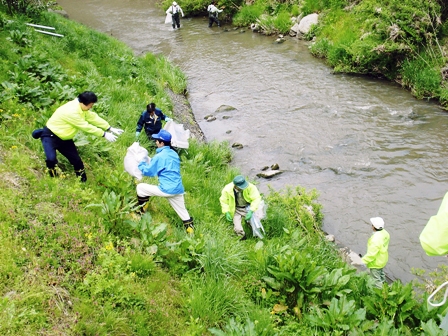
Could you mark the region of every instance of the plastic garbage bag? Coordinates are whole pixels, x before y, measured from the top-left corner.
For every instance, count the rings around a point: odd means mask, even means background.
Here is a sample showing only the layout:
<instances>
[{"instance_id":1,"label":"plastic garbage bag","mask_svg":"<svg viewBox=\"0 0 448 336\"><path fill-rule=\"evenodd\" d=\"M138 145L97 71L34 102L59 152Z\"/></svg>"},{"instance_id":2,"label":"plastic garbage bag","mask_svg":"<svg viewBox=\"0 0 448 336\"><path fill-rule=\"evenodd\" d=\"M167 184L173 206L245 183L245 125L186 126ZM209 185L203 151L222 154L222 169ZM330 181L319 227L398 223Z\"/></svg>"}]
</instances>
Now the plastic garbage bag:
<instances>
[{"instance_id":1,"label":"plastic garbage bag","mask_svg":"<svg viewBox=\"0 0 448 336\"><path fill-rule=\"evenodd\" d=\"M166 16L165 20L165 24L172 23L172 15L168 13Z\"/></svg>"},{"instance_id":2,"label":"plastic garbage bag","mask_svg":"<svg viewBox=\"0 0 448 336\"><path fill-rule=\"evenodd\" d=\"M165 124L164 129L170 133L172 137L171 141L171 145L174 147L187 149L189 146L188 140L190 136L190 131L184 129L183 124L178 124L171 120Z\"/></svg>"},{"instance_id":3,"label":"plastic garbage bag","mask_svg":"<svg viewBox=\"0 0 448 336\"><path fill-rule=\"evenodd\" d=\"M265 218L266 217L266 213L267 207L264 201L262 200L259 205L258 209L254 212L250 220L250 225L252 229L253 236L262 239L264 238L265 231L264 228L261 223L261 219ZM248 205L247 210L249 210L250 206L249 207Z\"/></svg>"},{"instance_id":4,"label":"plastic garbage bag","mask_svg":"<svg viewBox=\"0 0 448 336\"><path fill-rule=\"evenodd\" d=\"M254 212L260 220L265 218L266 216L267 208L267 204L263 201L265 200L261 200L259 204L258 209Z\"/></svg>"},{"instance_id":5,"label":"plastic garbage bag","mask_svg":"<svg viewBox=\"0 0 448 336\"><path fill-rule=\"evenodd\" d=\"M437 214L437 215L431 217L419 237L421 245L425 251L427 255L432 256L439 256L448 254L448 193L446 193L444 197L441 205Z\"/></svg>"},{"instance_id":6,"label":"plastic garbage bag","mask_svg":"<svg viewBox=\"0 0 448 336\"><path fill-rule=\"evenodd\" d=\"M143 161L150 163L151 158L148 157L148 151L137 142L134 142L129 148L128 146L127 152L124 159L124 167L125 171L138 180L142 180L143 176L142 172L138 168L139 163Z\"/></svg>"},{"instance_id":7,"label":"plastic garbage bag","mask_svg":"<svg viewBox=\"0 0 448 336\"><path fill-rule=\"evenodd\" d=\"M257 237L263 240L265 232L264 228L261 223L260 219L254 214L253 215L250 220L250 224L252 229L253 235L255 237Z\"/></svg>"}]
</instances>

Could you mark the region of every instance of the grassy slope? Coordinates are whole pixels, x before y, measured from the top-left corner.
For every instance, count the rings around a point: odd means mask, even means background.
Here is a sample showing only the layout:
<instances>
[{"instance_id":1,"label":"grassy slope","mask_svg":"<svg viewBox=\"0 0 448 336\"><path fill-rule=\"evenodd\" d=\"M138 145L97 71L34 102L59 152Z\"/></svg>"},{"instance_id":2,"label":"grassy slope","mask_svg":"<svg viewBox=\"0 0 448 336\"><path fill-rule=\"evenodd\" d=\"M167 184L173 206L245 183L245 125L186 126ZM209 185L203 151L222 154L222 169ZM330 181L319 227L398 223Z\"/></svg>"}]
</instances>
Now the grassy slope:
<instances>
[{"instance_id":1,"label":"grassy slope","mask_svg":"<svg viewBox=\"0 0 448 336\"><path fill-rule=\"evenodd\" d=\"M392 289L372 290L366 274L357 274L341 260L333 246L324 240L319 230L322 218L316 192L308 193L300 188L270 194L268 216L264 223L268 237L263 242L252 239L242 242L237 241L230 225L222 219L218 198L223 185L238 172L227 164L231 158L227 144L201 144L193 141L188 151L181 154L187 207L195 219L197 229L194 236L186 236L177 216L164 199L151 199L148 215L134 221L130 215L135 193L134 181L123 171L122 164L126 149L132 142L137 117L148 101L153 100L167 112L172 108L164 87L180 93L185 89L185 77L164 59L148 55L138 59L122 43L70 21L48 14L38 23L51 26L66 37L60 39L35 33L18 18L11 19L1 14L0 79L3 87L0 103L0 333L12 335L36 334L111 335L230 335L303 335L354 332L372 335L378 328L387 333L408 332L425 320L433 327L435 312L428 314L413 297L410 287L396 283ZM57 106L86 89L97 92L100 100L93 110L127 131L114 143L80 134L77 141L88 171L88 182L82 185L74 177L69 164L60 157L63 177L54 179L47 177L41 143L31 138L31 131L45 122Z\"/></svg>"}]
</instances>

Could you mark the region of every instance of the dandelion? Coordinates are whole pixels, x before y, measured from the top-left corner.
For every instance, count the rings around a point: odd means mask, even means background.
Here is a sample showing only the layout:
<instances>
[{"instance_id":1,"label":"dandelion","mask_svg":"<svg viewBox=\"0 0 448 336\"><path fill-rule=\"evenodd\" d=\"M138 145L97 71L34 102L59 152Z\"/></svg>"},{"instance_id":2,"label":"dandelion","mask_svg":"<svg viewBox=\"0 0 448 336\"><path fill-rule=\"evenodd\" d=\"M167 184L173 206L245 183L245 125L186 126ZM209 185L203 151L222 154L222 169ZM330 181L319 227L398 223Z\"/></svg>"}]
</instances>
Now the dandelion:
<instances>
[{"instance_id":1,"label":"dandelion","mask_svg":"<svg viewBox=\"0 0 448 336\"><path fill-rule=\"evenodd\" d=\"M19 117L19 114L16 113L11 116L15 117Z\"/></svg>"},{"instance_id":2,"label":"dandelion","mask_svg":"<svg viewBox=\"0 0 448 336\"><path fill-rule=\"evenodd\" d=\"M113 244L112 242L108 242L105 246L105 249L108 250L113 250L114 248Z\"/></svg>"},{"instance_id":3,"label":"dandelion","mask_svg":"<svg viewBox=\"0 0 448 336\"><path fill-rule=\"evenodd\" d=\"M16 149L18 147L14 145L10 147L12 148L10 149Z\"/></svg>"}]
</instances>

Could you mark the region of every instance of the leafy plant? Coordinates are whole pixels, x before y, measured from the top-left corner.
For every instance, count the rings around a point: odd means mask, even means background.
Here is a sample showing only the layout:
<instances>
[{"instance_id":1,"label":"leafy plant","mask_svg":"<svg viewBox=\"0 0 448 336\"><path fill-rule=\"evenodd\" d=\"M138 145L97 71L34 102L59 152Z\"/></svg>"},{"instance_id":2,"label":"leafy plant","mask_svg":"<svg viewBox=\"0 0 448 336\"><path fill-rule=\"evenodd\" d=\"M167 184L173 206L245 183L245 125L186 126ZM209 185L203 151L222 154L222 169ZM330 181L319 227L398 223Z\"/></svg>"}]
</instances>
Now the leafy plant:
<instances>
[{"instance_id":1,"label":"leafy plant","mask_svg":"<svg viewBox=\"0 0 448 336\"><path fill-rule=\"evenodd\" d=\"M311 324L312 326L316 326L321 328L328 332L331 330L333 335L341 335L343 331L349 331L352 327L360 325L361 322L365 320L366 314L366 310L363 308L355 309L357 308L354 300L348 300L345 296L341 296L339 299L333 298L328 308L320 308L315 306L311 306L310 313L306 318Z\"/></svg>"},{"instance_id":2,"label":"leafy plant","mask_svg":"<svg viewBox=\"0 0 448 336\"><path fill-rule=\"evenodd\" d=\"M384 283L382 288L373 288L371 295L363 297L363 301L368 315L377 318L390 320L394 321L396 327L400 327L405 324L412 327L418 325L413 311L418 307L418 302L414 299L414 295L411 283L404 285L397 281L390 286Z\"/></svg>"},{"instance_id":3,"label":"leafy plant","mask_svg":"<svg viewBox=\"0 0 448 336\"><path fill-rule=\"evenodd\" d=\"M96 204L90 204L86 207L96 207L100 208L104 221L104 225L107 232L112 233L119 235L123 234L124 230L126 233L125 225L131 222L127 217L130 213L135 212L138 208L136 201L132 201L128 200L126 196L121 195L117 194L113 191L106 190L103 194L102 199L102 203Z\"/></svg>"},{"instance_id":4,"label":"leafy plant","mask_svg":"<svg viewBox=\"0 0 448 336\"><path fill-rule=\"evenodd\" d=\"M9 31L10 35L7 39L9 41L13 42L18 45L18 46L23 48L30 47L32 44L32 40L30 34L26 31L21 31L17 29Z\"/></svg>"}]
</instances>

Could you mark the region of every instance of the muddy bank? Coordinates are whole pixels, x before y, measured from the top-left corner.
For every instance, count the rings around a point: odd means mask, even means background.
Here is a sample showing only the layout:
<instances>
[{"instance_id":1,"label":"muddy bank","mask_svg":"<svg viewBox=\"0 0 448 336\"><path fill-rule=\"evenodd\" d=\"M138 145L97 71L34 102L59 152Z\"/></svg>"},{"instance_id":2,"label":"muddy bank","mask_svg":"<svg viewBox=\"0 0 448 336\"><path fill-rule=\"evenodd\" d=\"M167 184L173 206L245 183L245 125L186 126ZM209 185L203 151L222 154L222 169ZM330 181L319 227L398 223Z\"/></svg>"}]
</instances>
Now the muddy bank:
<instances>
[{"instance_id":1,"label":"muddy bank","mask_svg":"<svg viewBox=\"0 0 448 336\"><path fill-rule=\"evenodd\" d=\"M191 134L191 137L196 139L202 142L206 142L205 136L198 124L196 120L191 107L187 99L184 95L180 94L176 94L170 90L166 90L170 97L172 101L173 105L173 119L176 123L183 124L185 129L189 130Z\"/></svg>"}]
</instances>

